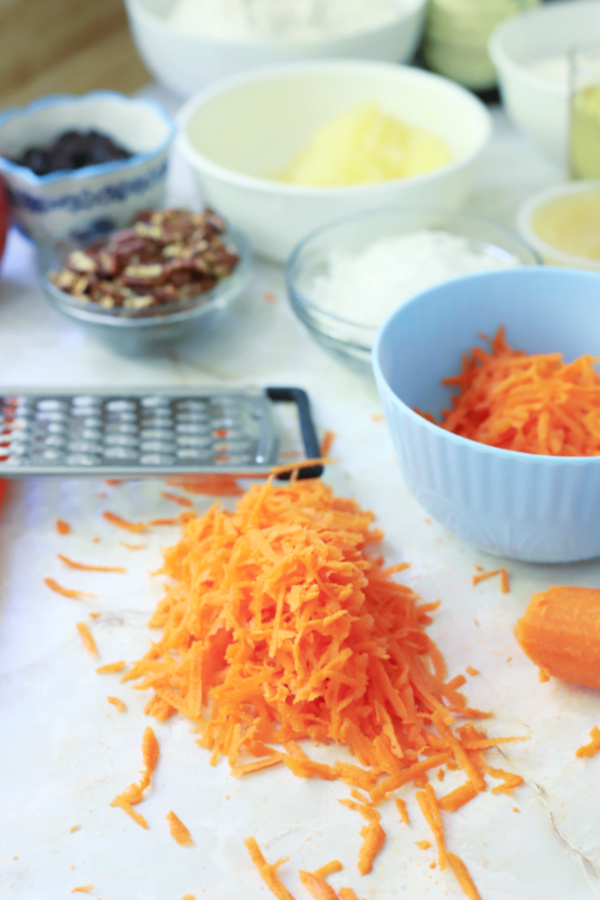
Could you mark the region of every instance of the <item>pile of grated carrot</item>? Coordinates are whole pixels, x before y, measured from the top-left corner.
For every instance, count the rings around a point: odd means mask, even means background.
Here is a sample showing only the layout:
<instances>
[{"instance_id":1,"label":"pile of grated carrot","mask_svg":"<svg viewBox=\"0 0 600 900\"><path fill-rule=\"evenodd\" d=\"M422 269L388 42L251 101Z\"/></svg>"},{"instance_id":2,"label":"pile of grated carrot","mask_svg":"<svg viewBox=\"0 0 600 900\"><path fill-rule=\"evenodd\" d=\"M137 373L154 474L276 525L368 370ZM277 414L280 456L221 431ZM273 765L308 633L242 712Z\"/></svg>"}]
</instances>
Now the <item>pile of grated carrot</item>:
<instances>
[{"instance_id":1,"label":"pile of grated carrot","mask_svg":"<svg viewBox=\"0 0 600 900\"><path fill-rule=\"evenodd\" d=\"M145 711L162 721L179 711L197 726L200 744L212 751L212 764L226 756L234 775L245 775L275 765L286 765L296 776L343 780L353 788L351 806L366 818L359 861L360 874L368 873L386 838L375 806L411 782L423 789L417 798L438 846L440 869L448 862L466 892L465 866L446 850L440 810L454 811L488 788L484 775L509 776L487 768L483 750L509 740L488 738L472 721L487 715L469 707L458 689L465 682L464 675L448 681L443 655L424 629L438 604L423 604L410 588L394 581L392 576L406 568L405 564L386 567L376 548L384 535L372 528L374 517L350 500L336 497L328 486L317 479L254 485L240 498L233 513L215 503L205 515L186 520L181 541L165 552L164 572L173 579L149 624L163 633L121 681L138 680L137 688L154 691ZM307 738L322 744L346 745L356 762L317 763L309 758L296 741ZM465 772L466 784L439 800L428 780L427 771L441 766Z\"/></svg>"},{"instance_id":2,"label":"pile of grated carrot","mask_svg":"<svg viewBox=\"0 0 600 900\"><path fill-rule=\"evenodd\" d=\"M582 356L567 365L559 353L527 355L522 351L512 349L506 341L505 332L501 326L493 339L485 338L489 343L489 350L477 347L464 354L460 374L443 380L443 384L457 387L459 392L452 400L453 408L442 412L441 427L456 434L494 447L534 454L577 457L600 455L600 377L595 367L596 359L589 355ZM431 421L435 420L428 414L424 414Z\"/></svg>"}]
</instances>

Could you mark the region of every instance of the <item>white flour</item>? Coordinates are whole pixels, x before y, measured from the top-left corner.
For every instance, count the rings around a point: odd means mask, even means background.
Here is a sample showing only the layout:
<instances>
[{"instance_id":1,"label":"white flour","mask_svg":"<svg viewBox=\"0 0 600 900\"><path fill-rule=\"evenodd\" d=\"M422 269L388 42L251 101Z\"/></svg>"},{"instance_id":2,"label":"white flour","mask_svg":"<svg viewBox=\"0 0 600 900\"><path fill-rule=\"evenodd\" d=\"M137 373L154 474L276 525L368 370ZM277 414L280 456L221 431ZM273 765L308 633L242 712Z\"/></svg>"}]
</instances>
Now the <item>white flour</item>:
<instances>
[{"instance_id":1,"label":"white flour","mask_svg":"<svg viewBox=\"0 0 600 900\"><path fill-rule=\"evenodd\" d=\"M508 252L498 251L498 256L462 237L442 231L425 230L378 240L358 255L332 251L330 256L328 274L317 277L308 288L307 295L311 302L340 317L377 327L397 308L416 294L435 284L463 275L494 269L518 266L520 261Z\"/></svg>"},{"instance_id":2,"label":"white flour","mask_svg":"<svg viewBox=\"0 0 600 900\"><path fill-rule=\"evenodd\" d=\"M167 20L192 35L233 40L259 38L297 40L315 39L357 32L375 27L393 20L399 12L399 0L178 0Z\"/></svg>"}]
</instances>

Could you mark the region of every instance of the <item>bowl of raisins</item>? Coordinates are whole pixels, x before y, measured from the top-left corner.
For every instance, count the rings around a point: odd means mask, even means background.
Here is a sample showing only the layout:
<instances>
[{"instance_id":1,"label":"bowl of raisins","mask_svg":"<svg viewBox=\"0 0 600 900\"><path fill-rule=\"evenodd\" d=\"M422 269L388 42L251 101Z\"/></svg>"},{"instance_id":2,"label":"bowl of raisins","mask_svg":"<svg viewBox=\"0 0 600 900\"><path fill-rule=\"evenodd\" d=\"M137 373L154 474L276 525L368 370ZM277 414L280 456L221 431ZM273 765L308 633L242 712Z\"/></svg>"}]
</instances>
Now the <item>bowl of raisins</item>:
<instances>
[{"instance_id":1,"label":"bowl of raisins","mask_svg":"<svg viewBox=\"0 0 600 900\"><path fill-rule=\"evenodd\" d=\"M90 243L131 222L138 211L159 206L164 202L169 148L176 133L175 125L159 104L147 99L134 99L113 91L98 91L83 95L55 95L42 98L25 107L8 110L0 115L0 174L6 186L13 222L37 244Z\"/></svg>"}]
</instances>

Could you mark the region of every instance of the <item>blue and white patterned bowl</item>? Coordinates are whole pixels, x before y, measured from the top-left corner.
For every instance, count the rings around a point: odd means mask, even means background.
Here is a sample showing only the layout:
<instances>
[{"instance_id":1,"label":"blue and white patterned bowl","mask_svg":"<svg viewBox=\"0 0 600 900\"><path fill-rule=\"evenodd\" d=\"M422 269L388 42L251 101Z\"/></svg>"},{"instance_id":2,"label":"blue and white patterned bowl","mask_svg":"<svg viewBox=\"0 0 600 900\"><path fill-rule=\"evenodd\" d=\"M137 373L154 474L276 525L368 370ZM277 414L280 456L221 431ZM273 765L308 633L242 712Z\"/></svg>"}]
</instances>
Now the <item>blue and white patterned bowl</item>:
<instances>
[{"instance_id":1,"label":"blue and white patterned bowl","mask_svg":"<svg viewBox=\"0 0 600 900\"><path fill-rule=\"evenodd\" d=\"M563 563L600 556L600 457L557 457L533 455L495 448L454 435L413 412L415 406L436 416L450 404L451 389L441 385L441 379L460 371L462 353L481 343L480 334L492 335L504 323L510 345L530 353L562 352L567 361L587 353L600 357L600 274L552 267L527 267L475 275L447 282L422 293L397 310L381 327L374 347L373 362L376 380L405 481L423 508L458 537L490 552L530 562Z\"/></svg>"},{"instance_id":2,"label":"blue and white patterned bowl","mask_svg":"<svg viewBox=\"0 0 600 900\"><path fill-rule=\"evenodd\" d=\"M25 107L10 110L0 115L0 175L4 180L12 207L13 220L24 233L40 244L87 243L131 222L136 212L161 205L165 197L168 151L176 131L175 125L158 104L150 100L134 99L112 91L99 91L80 96L64 94L44 97ZM49 145L59 134L70 129L85 130L95 129L108 135L133 154L129 159L89 166L70 172L58 172L39 177L30 170L11 161L29 147Z\"/></svg>"}]
</instances>

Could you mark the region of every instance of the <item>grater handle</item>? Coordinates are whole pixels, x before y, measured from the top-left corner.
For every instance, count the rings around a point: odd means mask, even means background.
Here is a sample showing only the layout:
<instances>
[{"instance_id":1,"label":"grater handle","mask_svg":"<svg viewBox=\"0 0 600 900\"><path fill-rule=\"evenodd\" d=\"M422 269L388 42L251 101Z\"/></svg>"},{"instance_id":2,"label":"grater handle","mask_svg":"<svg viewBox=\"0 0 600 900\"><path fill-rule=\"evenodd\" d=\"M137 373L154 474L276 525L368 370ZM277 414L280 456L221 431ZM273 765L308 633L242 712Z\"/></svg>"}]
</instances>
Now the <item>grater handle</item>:
<instances>
[{"instance_id":1,"label":"grater handle","mask_svg":"<svg viewBox=\"0 0 600 900\"><path fill-rule=\"evenodd\" d=\"M321 454L319 443L307 393L303 389L288 387L268 387L265 394L274 402L292 402L296 405L305 454L307 459L319 458ZM299 479L303 479L320 477L323 473L325 467L320 464L297 469ZM280 473L277 477L283 480L289 480L291 476L291 472Z\"/></svg>"}]
</instances>

